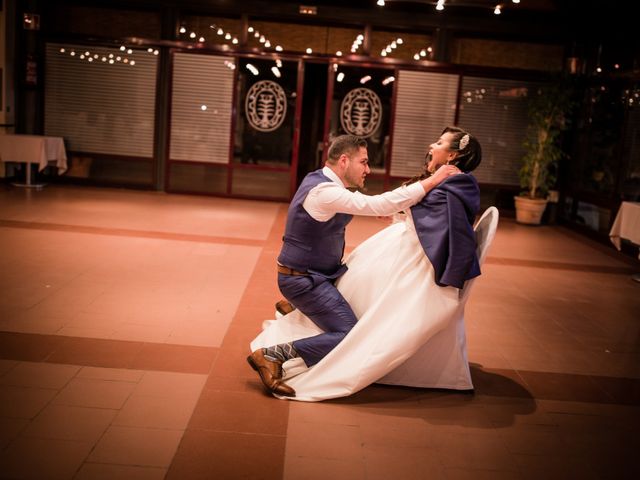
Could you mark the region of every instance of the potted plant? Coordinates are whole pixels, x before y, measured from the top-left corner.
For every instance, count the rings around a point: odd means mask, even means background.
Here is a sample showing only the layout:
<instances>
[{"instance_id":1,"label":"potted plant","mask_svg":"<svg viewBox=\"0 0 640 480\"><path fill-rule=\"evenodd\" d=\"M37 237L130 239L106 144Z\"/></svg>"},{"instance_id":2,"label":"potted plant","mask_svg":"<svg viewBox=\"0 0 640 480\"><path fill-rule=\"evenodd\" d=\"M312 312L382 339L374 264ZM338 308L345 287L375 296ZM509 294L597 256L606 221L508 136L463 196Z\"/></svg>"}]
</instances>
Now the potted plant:
<instances>
[{"instance_id":1,"label":"potted plant","mask_svg":"<svg viewBox=\"0 0 640 480\"><path fill-rule=\"evenodd\" d=\"M516 209L516 222L526 224L540 224L542 216L547 204L549 189L554 186L556 178L555 174L558 162L565 154L561 148L561 133L568 128L569 124L568 116L573 108L572 89L564 81L558 81L541 87L532 94L528 102L528 114L529 122L524 143L525 153L522 159L522 165L519 172L520 184L523 189L522 193L515 197Z\"/></svg>"}]
</instances>

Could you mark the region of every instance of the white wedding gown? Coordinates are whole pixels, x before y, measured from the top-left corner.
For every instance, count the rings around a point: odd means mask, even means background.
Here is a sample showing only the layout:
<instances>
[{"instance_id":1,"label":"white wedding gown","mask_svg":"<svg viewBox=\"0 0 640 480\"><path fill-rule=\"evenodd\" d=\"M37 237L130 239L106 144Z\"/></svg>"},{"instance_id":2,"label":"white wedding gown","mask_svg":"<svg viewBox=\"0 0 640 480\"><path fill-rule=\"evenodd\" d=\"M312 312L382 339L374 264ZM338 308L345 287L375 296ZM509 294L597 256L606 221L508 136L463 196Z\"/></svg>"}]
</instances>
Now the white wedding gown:
<instances>
[{"instance_id":1,"label":"white wedding gown","mask_svg":"<svg viewBox=\"0 0 640 480\"><path fill-rule=\"evenodd\" d=\"M352 307L358 322L341 343L316 365L307 369L299 358L284 363L286 383L296 390L296 397L291 400L316 401L351 395L382 378L418 351L428 340L445 327L453 317L459 305L459 290L454 287L438 287L434 279L434 271L417 237L409 212L405 220L391 225L360 244L346 259L349 269L338 281L337 287ZM251 343L252 350L315 335L322 332L317 326L297 310L278 319L264 321L262 332Z\"/></svg>"}]
</instances>

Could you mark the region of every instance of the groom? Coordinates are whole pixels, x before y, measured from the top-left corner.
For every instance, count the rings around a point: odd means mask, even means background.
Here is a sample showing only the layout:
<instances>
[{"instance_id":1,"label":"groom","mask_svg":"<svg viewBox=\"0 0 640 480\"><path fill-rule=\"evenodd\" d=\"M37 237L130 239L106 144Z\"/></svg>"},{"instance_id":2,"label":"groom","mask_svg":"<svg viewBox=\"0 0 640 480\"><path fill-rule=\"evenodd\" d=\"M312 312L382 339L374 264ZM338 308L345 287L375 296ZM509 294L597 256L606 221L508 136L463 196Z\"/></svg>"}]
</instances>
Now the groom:
<instances>
[{"instance_id":1,"label":"groom","mask_svg":"<svg viewBox=\"0 0 640 480\"><path fill-rule=\"evenodd\" d=\"M342 263L345 243L345 228L354 215L387 216L408 208L421 200L423 196L447 177L458 172L453 166L441 168L431 177L380 195L370 196L348 190L348 188L363 188L366 175L370 174L366 140L350 135L341 135L332 142L324 168L311 172L304 178L289 207L282 248L278 260L278 285L283 296L325 332L315 336L256 350L247 359L252 368L257 371L264 385L270 392L284 396L295 397L295 390L282 381L282 364L289 359L300 357L308 367L315 365L341 341L356 323L357 319L348 303L334 285L336 279L345 273L347 266Z\"/></svg>"}]
</instances>

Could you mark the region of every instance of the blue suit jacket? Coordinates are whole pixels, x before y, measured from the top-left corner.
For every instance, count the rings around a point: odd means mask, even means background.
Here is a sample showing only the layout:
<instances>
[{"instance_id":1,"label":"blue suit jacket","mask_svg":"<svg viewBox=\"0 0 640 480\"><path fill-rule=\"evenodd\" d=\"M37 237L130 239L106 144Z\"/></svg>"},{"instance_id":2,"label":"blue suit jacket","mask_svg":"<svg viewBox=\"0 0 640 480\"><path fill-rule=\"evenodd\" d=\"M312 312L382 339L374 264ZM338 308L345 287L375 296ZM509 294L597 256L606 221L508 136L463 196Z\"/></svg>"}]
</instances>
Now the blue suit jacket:
<instances>
[{"instance_id":1,"label":"blue suit jacket","mask_svg":"<svg viewBox=\"0 0 640 480\"><path fill-rule=\"evenodd\" d=\"M428 193L419 203L410 208L420 242L435 271L435 281L440 286L451 286L462 288L465 281L481 274L476 251L475 233L472 226L480 206L480 191L476 180L471 174L459 174L450 177Z\"/></svg>"}]
</instances>

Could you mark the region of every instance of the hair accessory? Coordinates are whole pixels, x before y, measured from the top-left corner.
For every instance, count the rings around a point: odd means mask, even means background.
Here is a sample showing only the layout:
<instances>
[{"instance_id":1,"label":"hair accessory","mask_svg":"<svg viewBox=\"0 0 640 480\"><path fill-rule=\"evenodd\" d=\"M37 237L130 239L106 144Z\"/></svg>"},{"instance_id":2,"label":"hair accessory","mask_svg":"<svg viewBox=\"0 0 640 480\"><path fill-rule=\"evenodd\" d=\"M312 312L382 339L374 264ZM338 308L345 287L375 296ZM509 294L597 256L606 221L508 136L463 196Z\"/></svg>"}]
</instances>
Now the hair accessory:
<instances>
[{"instance_id":1,"label":"hair accessory","mask_svg":"<svg viewBox=\"0 0 640 480\"><path fill-rule=\"evenodd\" d=\"M470 138L469 134L466 134L460 139L459 144L459 150L464 150L468 144L470 139Z\"/></svg>"}]
</instances>

